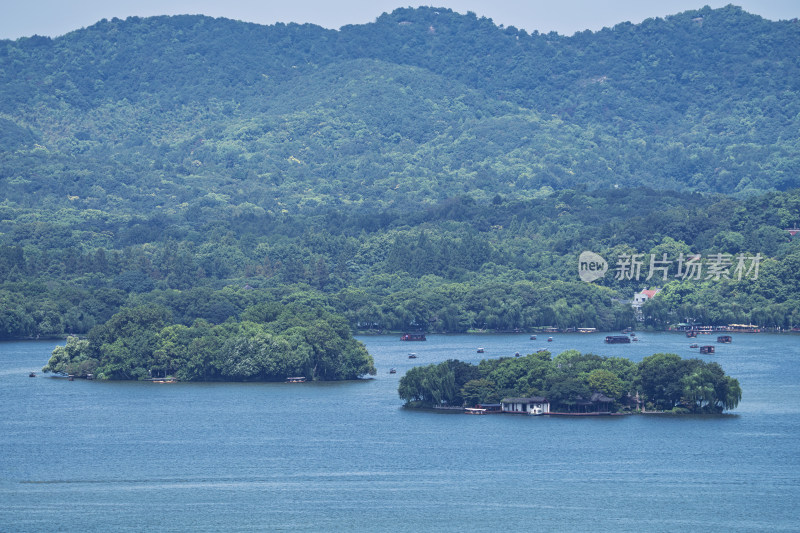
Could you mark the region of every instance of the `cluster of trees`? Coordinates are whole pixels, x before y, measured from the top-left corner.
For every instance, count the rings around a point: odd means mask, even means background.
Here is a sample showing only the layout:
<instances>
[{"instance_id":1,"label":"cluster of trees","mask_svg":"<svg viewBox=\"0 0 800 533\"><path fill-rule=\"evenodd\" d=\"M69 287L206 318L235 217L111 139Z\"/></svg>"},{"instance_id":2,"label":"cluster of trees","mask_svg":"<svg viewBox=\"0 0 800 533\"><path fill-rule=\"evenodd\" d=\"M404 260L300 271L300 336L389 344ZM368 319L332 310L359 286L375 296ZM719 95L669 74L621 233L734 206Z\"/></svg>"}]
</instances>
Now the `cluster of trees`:
<instances>
[{"instance_id":1,"label":"cluster of trees","mask_svg":"<svg viewBox=\"0 0 800 533\"><path fill-rule=\"evenodd\" d=\"M289 286L318 290L354 330L400 330L415 328L436 332L505 331L543 326L584 327L613 330L632 325L635 319L628 302L636 290L657 285L664 289L643 307L645 324L659 329L688 319L705 324L751 323L788 328L800 324L800 239L792 239L787 231L800 217L800 191L775 192L746 199L636 189L597 191L577 190L550 191L531 200L498 197L483 203L467 195L427 208L405 211L329 209L317 214L254 217L249 223L221 211L210 211L202 221L177 215L145 217L61 210L59 221L45 210L0 207L6 232L0 236L0 339L85 333L106 321L123 306L137 305L143 298L184 300L186 306L173 312L218 323L240 315L242 307L225 295L246 286L276 290ZM677 259L680 254L702 253L705 257L717 253L762 255L758 278L706 280L647 279L647 264L639 279L616 279L614 262L619 255L635 253ZM590 285L579 280L577 257L589 249L608 259L611 271Z\"/></svg>"},{"instance_id":2,"label":"cluster of trees","mask_svg":"<svg viewBox=\"0 0 800 533\"><path fill-rule=\"evenodd\" d=\"M455 360L410 369L400 380L398 394L410 406L418 407L451 406L468 406L498 402L505 397L545 396L550 403L552 411L571 412L577 410L595 393L600 393L613 400L611 410L638 409L641 404L649 409L668 410L675 412L716 413L735 408L741 399L741 389L737 380L726 375L719 364L698 359L683 359L678 355L661 353L646 357L638 364L624 358L599 356L570 350L553 357L545 350L522 357L483 360L477 365Z\"/></svg>"},{"instance_id":3,"label":"cluster of trees","mask_svg":"<svg viewBox=\"0 0 800 533\"><path fill-rule=\"evenodd\" d=\"M43 371L82 376L93 374L101 379L124 380L172 377L186 381L281 381L290 376L302 376L316 380L345 380L376 373L373 361L363 345L354 339L346 322L332 311L312 292L297 291L278 298L270 294L224 295L244 306L238 321L232 317L216 325L204 318L195 318L187 325L176 321L179 317L168 307L155 302L123 308L106 322L93 328L86 339L70 336L65 346L57 346ZM187 303L179 295L165 295L174 307Z\"/></svg>"}]
</instances>

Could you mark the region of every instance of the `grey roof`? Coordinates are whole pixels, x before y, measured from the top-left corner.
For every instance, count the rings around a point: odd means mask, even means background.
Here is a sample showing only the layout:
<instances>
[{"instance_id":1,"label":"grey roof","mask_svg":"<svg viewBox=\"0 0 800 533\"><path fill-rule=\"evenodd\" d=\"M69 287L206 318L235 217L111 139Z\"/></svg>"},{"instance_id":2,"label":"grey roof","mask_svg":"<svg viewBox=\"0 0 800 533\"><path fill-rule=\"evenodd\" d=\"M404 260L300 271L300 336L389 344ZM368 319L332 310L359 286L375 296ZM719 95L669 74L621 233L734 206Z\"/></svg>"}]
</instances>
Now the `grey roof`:
<instances>
[{"instance_id":1,"label":"grey roof","mask_svg":"<svg viewBox=\"0 0 800 533\"><path fill-rule=\"evenodd\" d=\"M503 403L521 403L525 404L536 403L544 403L547 401L545 397L535 397L513 398L505 398L500 401Z\"/></svg>"},{"instance_id":2,"label":"grey roof","mask_svg":"<svg viewBox=\"0 0 800 533\"><path fill-rule=\"evenodd\" d=\"M601 393L597 392L596 392L592 394L590 402L599 402L606 403L613 402L614 400Z\"/></svg>"}]
</instances>

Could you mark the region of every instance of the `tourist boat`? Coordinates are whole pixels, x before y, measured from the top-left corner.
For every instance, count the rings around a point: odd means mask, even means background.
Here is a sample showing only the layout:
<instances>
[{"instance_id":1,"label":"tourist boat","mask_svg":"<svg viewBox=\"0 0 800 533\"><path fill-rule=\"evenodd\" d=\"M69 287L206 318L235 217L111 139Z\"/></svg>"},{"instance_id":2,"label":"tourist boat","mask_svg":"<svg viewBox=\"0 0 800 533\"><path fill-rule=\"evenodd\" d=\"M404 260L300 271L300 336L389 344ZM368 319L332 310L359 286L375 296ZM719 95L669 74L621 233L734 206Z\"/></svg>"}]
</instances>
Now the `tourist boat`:
<instances>
[{"instance_id":1,"label":"tourist boat","mask_svg":"<svg viewBox=\"0 0 800 533\"><path fill-rule=\"evenodd\" d=\"M477 353L483 353L485 352L484 348L481 347L477 349Z\"/></svg>"},{"instance_id":2,"label":"tourist boat","mask_svg":"<svg viewBox=\"0 0 800 533\"><path fill-rule=\"evenodd\" d=\"M630 337L623 335L610 335L605 337L605 343L613 344L618 343L630 343L631 341Z\"/></svg>"},{"instance_id":3,"label":"tourist boat","mask_svg":"<svg viewBox=\"0 0 800 533\"><path fill-rule=\"evenodd\" d=\"M300 377L287 377L286 379L286 383L302 383L306 382L306 377L302 376L298 376Z\"/></svg>"},{"instance_id":4,"label":"tourist boat","mask_svg":"<svg viewBox=\"0 0 800 533\"><path fill-rule=\"evenodd\" d=\"M722 336L718 336L717 338L717 342L720 343L731 343L733 338L729 335L724 335Z\"/></svg>"},{"instance_id":5,"label":"tourist boat","mask_svg":"<svg viewBox=\"0 0 800 533\"><path fill-rule=\"evenodd\" d=\"M699 345L695 343L696 344L692 344L691 343L690 348L698 348L699 346Z\"/></svg>"},{"instance_id":6,"label":"tourist boat","mask_svg":"<svg viewBox=\"0 0 800 533\"><path fill-rule=\"evenodd\" d=\"M464 412L465 414L478 415L482 415L486 414L486 409L478 408L464 408Z\"/></svg>"},{"instance_id":7,"label":"tourist boat","mask_svg":"<svg viewBox=\"0 0 800 533\"><path fill-rule=\"evenodd\" d=\"M706 345L700 347L700 353L703 354L711 354L715 353L715 347L712 345Z\"/></svg>"},{"instance_id":8,"label":"tourist boat","mask_svg":"<svg viewBox=\"0 0 800 533\"><path fill-rule=\"evenodd\" d=\"M401 336L401 341L426 341L426 337L425 334L411 334L407 333Z\"/></svg>"},{"instance_id":9,"label":"tourist boat","mask_svg":"<svg viewBox=\"0 0 800 533\"><path fill-rule=\"evenodd\" d=\"M690 338L694 338L697 337L697 332L695 331L687 331L686 333L686 337Z\"/></svg>"}]
</instances>

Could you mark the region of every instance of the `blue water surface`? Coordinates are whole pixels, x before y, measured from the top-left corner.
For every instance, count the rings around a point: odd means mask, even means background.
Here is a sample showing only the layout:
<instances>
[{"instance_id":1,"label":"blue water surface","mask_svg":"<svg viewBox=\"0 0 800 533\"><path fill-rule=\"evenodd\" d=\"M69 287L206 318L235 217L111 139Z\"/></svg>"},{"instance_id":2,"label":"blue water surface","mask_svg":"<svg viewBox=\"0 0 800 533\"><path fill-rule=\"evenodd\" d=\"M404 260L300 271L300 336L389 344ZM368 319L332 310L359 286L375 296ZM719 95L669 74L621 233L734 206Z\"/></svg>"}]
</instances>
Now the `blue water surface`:
<instances>
[{"instance_id":1,"label":"blue water surface","mask_svg":"<svg viewBox=\"0 0 800 533\"><path fill-rule=\"evenodd\" d=\"M664 351L687 357L700 356L684 336L668 333L640 333L638 343L605 346L602 334L556 334L531 340L528 335L429 335L427 342L400 342L397 336L360 337L375 359L378 374L374 379L348 383L262 384L167 384L89 381L27 375L45 365L55 342L0 342L0 531L20 531L796 531L800 529L800 340L797 335L739 334L704 359L717 361L742 384L743 400L733 416L709 417L638 416L578 419L513 416L464 416L405 410L397 394L398 381L408 368L453 358L471 362L549 348L554 354L566 349L639 359Z\"/></svg>"}]
</instances>

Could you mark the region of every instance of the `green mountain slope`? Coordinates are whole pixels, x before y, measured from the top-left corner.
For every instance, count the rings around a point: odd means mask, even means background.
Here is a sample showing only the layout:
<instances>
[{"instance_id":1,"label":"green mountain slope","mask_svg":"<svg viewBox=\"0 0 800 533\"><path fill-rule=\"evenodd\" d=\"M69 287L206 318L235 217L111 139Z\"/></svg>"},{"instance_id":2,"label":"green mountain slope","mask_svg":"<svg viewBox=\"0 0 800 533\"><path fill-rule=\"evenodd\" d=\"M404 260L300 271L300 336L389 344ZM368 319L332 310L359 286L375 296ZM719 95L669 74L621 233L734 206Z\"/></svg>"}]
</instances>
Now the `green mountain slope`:
<instances>
[{"instance_id":1,"label":"green mountain slope","mask_svg":"<svg viewBox=\"0 0 800 533\"><path fill-rule=\"evenodd\" d=\"M10 134L26 141L16 153L4 153L3 178L30 180L6 194L16 202L34 191L63 203L66 196L84 196L93 185L147 210L159 205L137 195L137 187L181 204L208 188L235 198L226 183L239 179L264 202L277 196L294 207L331 201L395 205L399 196L414 202L446 198L470 190L488 198L498 192L525 195L542 187L653 185L664 188L737 193L797 187L800 27L789 22L769 22L732 7L694 12L568 37L534 34L498 27L488 20L437 9L398 10L370 24L331 31L309 25L263 26L197 16L165 17L106 21L54 40L34 37L0 45L0 103L10 130L33 131L38 136ZM129 175L124 187L100 176ZM35 174L57 174L42 183ZM58 177L62 171L80 176Z\"/></svg>"},{"instance_id":2,"label":"green mountain slope","mask_svg":"<svg viewBox=\"0 0 800 533\"><path fill-rule=\"evenodd\" d=\"M370 23L333 30L297 24L265 26L199 16L114 19L53 39L34 37L0 42L0 337L87 332L125 306L163 304L180 324L241 318L253 298L243 287L278 291L268 301L311 292L359 329L500 330L546 325L616 328L631 324L630 294L650 283L608 277L591 285L576 280L575 258L586 249L610 259L625 254L763 254L763 280L692 284L670 280L647 320L659 327L687 315L713 323L754 321L788 328L800 321L798 243L784 230L800 223L800 25L795 22L770 22L731 6L715 10L709 8L572 36L533 34L441 8L399 9Z\"/></svg>"}]
</instances>

